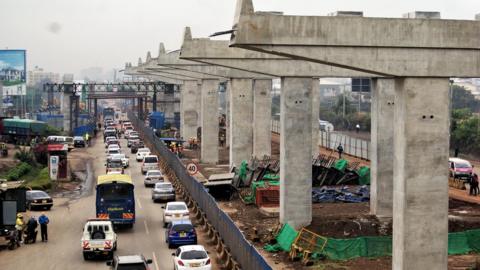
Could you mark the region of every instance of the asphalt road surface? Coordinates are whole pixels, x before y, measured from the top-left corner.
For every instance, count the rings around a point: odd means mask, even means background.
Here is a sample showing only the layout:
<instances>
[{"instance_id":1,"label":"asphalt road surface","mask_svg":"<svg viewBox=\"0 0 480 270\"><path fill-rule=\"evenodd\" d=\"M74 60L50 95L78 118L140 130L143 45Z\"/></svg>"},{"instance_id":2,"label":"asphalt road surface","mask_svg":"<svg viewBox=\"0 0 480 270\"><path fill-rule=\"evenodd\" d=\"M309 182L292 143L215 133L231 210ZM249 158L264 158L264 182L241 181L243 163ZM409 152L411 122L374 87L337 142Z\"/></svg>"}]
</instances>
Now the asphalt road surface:
<instances>
[{"instance_id":1,"label":"asphalt road surface","mask_svg":"<svg viewBox=\"0 0 480 270\"><path fill-rule=\"evenodd\" d=\"M5 249L0 251L0 269L4 270L29 269L41 270L48 269L108 269L104 260L92 261L84 261L80 241L84 224L87 219L95 217L95 191L92 195L75 200L71 200L67 198L54 199L54 206L51 211L45 211L50 220L49 231L49 241L45 243L41 242L40 232L36 244L24 245L17 249L12 251ZM136 223L133 229L118 230L118 249L115 255L143 254L146 258L154 260L149 269L157 270L166 269L173 269L173 260L171 254L174 250L169 250L165 242L165 231L162 227L162 204L152 202L150 188L145 188L143 182L144 178L140 170L140 164L135 159L135 155L130 154L130 150L126 145L126 139L121 139L123 152L130 156L130 166L125 173L131 175L135 185L136 207ZM95 176L105 174L105 149L100 134L95 144L85 150L73 150L77 151L87 151L92 157ZM198 229L199 239L199 245L204 243L204 236ZM41 211L33 211L28 213L38 217Z\"/></svg>"}]
</instances>

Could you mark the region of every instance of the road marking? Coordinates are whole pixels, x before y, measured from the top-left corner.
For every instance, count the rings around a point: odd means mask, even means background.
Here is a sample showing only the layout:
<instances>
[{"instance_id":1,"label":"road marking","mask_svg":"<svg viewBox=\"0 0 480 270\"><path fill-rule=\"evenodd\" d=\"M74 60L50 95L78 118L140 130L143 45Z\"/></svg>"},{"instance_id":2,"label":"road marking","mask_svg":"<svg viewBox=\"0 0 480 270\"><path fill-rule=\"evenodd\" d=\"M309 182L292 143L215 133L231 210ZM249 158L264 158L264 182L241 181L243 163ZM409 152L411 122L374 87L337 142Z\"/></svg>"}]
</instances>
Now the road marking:
<instances>
[{"instance_id":1,"label":"road marking","mask_svg":"<svg viewBox=\"0 0 480 270\"><path fill-rule=\"evenodd\" d=\"M153 256L153 260L156 270L159 270L159 265L158 267L157 259L155 253L156 252L152 252Z\"/></svg>"},{"instance_id":2,"label":"road marking","mask_svg":"<svg viewBox=\"0 0 480 270\"><path fill-rule=\"evenodd\" d=\"M142 209L142 206L139 199L137 197L137 203L140 209Z\"/></svg>"},{"instance_id":3,"label":"road marking","mask_svg":"<svg viewBox=\"0 0 480 270\"><path fill-rule=\"evenodd\" d=\"M146 228L146 232L147 236L149 233L148 224L147 226L147 222L148 221L144 220L145 230Z\"/></svg>"}]
</instances>

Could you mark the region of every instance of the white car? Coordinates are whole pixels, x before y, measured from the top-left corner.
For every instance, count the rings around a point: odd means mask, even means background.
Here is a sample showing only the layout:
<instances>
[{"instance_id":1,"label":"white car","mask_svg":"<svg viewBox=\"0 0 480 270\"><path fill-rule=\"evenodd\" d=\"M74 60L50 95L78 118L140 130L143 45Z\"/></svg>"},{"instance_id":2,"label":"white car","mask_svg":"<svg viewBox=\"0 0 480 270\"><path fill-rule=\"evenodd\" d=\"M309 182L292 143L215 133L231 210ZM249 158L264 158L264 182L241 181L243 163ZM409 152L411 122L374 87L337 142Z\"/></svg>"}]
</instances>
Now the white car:
<instances>
[{"instance_id":1,"label":"white car","mask_svg":"<svg viewBox=\"0 0 480 270\"><path fill-rule=\"evenodd\" d=\"M136 160L140 162L141 161L143 161L144 157L148 155L150 155L150 153L151 153L149 148L142 148L138 149L138 150L136 154Z\"/></svg>"},{"instance_id":2,"label":"white car","mask_svg":"<svg viewBox=\"0 0 480 270\"><path fill-rule=\"evenodd\" d=\"M159 170L159 166L158 161L159 163L158 157L155 155L146 155L145 157L144 155L143 161L141 166L141 170L142 174L144 174L150 170Z\"/></svg>"},{"instance_id":3,"label":"white car","mask_svg":"<svg viewBox=\"0 0 480 270\"><path fill-rule=\"evenodd\" d=\"M121 149L119 145L115 144L112 144L108 146L107 151L108 152L110 152L112 150L118 150L119 154L121 150L119 149Z\"/></svg>"},{"instance_id":4,"label":"white car","mask_svg":"<svg viewBox=\"0 0 480 270\"><path fill-rule=\"evenodd\" d=\"M134 143L132 142L138 141L140 140L139 136L133 135L135 136L129 136L128 140L127 141L127 147L132 147L130 146Z\"/></svg>"},{"instance_id":5,"label":"white car","mask_svg":"<svg viewBox=\"0 0 480 270\"><path fill-rule=\"evenodd\" d=\"M139 136L139 133L133 130L130 131L126 133L125 134L125 138L128 139L132 136Z\"/></svg>"},{"instance_id":6,"label":"white car","mask_svg":"<svg viewBox=\"0 0 480 270\"><path fill-rule=\"evenodd\" d=\"M164 177L161 172L160 170L148 170L146 174L144 180L145 187L152 186L159 182L163 182L164 181Z\"/></svg>"},{"instance_id":7,"label":"white car","mask_svg":"<svg viewBox=\"0 0 480 270\"><path fill-rule=\"evenodd\" d=\"M110 149L112 150L107 150L107 159L111 157L112 155L121 154L120 149Z\"/></svg>"},{"instance_id":8,"label":"white car","mask_svg":"<svg viewBox=\"0 0 480 270\"><path fill-rule=\"evenodd\" d=\"M202 245L188 245L177 248L176 253L172 253L174 264L174 270L188 270L192 269L199 270L212 270L211 261L209 257L208 253Z\"/></svg>"},{"instance_id":9,"label":"white car","mask_svg":"<svg viewBox=\"0 0 480 270\"><path fill-rule=\"evenodd\" d=\"M121 159L122 161L123 167L125 168L129 167L129 158L124 154L117 154L109 156L110 159Z\"/></svg>"},{"instance_id":10,"label":"white car","mask_svg":"<svg viewBox=\"0 0 480 270\"><path fill-rule=\"evenodd\" d=\"M168 202L166 205L161 207L164 209L163 214L163 226L166 227L168 223L169 223L175 220L190 220L189 217L189 211L187 206L185 202Z\"/></svg>"}]
</instances>

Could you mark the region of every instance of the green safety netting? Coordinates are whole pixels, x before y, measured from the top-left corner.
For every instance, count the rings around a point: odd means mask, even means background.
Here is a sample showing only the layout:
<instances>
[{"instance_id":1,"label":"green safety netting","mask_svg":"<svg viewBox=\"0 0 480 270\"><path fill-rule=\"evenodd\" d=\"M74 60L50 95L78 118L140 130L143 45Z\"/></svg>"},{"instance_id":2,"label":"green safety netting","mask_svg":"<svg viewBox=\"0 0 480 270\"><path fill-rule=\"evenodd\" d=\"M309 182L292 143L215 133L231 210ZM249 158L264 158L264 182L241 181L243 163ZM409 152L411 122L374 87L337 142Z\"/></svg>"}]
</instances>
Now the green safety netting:
<instances>
[{"instance_id":1,"label":"green safety netting","mask_svg":"<svg viewBox=\"0 0 480 270\"><path fill-rule=\"evenodd\" d=\"M281 182L277 181L258 181L256 182L252 182L251 187L250 185L251 190L251 194L247 196L243 197L244 202L248 204L253 203L255 202L256 198L256 190L258 187L263 188L267 187L268 186L279 186Z\"/></svg>"},{"instance_id":2,"label":"green safety netting","mask_svg":"<svg viewBox=\"0 0 480 270\"><path fill-rule=\"evenodd\" d=\"M374 258L378 257L391 256L392 252L392 238L388 236L379 236L377 237L360 237L348 239L343 239L327 238L327 243L322 253L329 259L334 260L346 260L361 257ZM448 254L452 255L467 254L471 252L480 253L480 229L475 229L462 232L448 233ZM291 227L288 224L283 226L276 239L279 242L275 245L269 245L265 246L266 250L271 252L280 251L289 251L291 245L295 239L298 233Z\"/></svg>"},{"instance_id":3,"label":"green safety netting","mask_svg":"<svg viewBox=\"0 0 480 270\"><path fill-rule=\"evenodd\" d=\"M359 184L362 185L370 185L370 168L366 166L361 166L357 172L357 173L359 176Z\"/></svg>"},{"instance_id":4,"label":"green safety netting","mask_svg":"<svg viewBox=\"0 0 480 270\"><path fill-rule=\"evenodd\" d=\"M243 160L241 164L239 170L239 179L243 181L247 180L246 179L247 173L247 169L248 165L247 161Z\"/></svg>"},{"instance_id":5,"label":"green safety netting","mask_svg":"<svg viewBox=\"0 0 480 270\"><path fill-rule=\"evenodd\" d=\"M345 172L345 171L348 166L348 161L344 159L341 159L336 161L333 167L338 170L344 172Z\"/></svg>"},{"instance_id":6,"label":"green safety netting","mask_svg":"<svg viewBox=\"0 0 480 270\"><path fill-rule=\"evenodd\" d=\"M263 178L263 180L267 181L271 181L273 180L278 181L280 178L280 176L276 174L266 174Z\"/></svg>"},{"instance_id":7,"label":"green safety netting","mask_svg":"<svg viewBox=\"0 0 480 270\"><path fill-rule=\"evenodd\" d=\"M289 252L292 244L297 236L299 234L298 233L294 228L287 224L285 224L281 229L275 239L276 239L277 243L273 245L267 245L263 248L269 252L280 251L285 251Z\"/></svg>"}]
</instances>

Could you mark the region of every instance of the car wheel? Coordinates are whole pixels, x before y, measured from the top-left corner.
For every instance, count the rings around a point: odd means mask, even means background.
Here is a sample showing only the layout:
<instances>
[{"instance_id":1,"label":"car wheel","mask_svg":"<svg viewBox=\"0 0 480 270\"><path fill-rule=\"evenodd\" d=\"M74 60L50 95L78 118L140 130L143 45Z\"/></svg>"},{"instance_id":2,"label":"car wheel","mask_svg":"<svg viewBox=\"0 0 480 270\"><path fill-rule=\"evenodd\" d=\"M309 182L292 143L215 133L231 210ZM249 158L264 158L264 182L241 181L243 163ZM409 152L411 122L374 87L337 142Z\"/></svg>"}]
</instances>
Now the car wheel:
<instances>
[{"instance_id":1,"label":"car wheel","mask_svg":"<svg viewBox=\"0 0 480 270\"><path fill-rule=\"evenodd\" d=\"M114 246L113 251L117 251L117 241Z\"/></svg>"},{"instance_id":2,"label":"car wheel","mask_svg":"<svg viewBox=\"0 0 480 270\"><path fill-rule=\"evenodd\" d=\"M112 251L110 251L107 256L108 261L109 260L113 260L114 256L114 252Z\"/></svg>"},{"instance_id":3,"label":"car wheel","mask_svg":"<svg viewBox=\"0 0 480 270\"><path fill-rule=\"evenodd\" d=\"M163 228L166 228L167 227L167 223L163 222Z\"/></svg>"},{"instance_id":4,"label":"car wheel","mask_svg":"<svg viewBox=\"0 0 480 270\"><path fill-rule=\"evenodd\" d=\"M85 261L89 260L90 256L88 254L84 253L83 252L83 257Z\"/></svg>"},{"instance_id":5,"label":"car wheel","mask_svg":"<svg viewBox=\"0 0 480 270\"><path fill-rule=\"evenodd\" d=\"M173 249L175 247L173 245L169 243L168 246L169 249Z\"/></svg>"},{"instance_id":6,"label":"car wheel","mask_svg":"<svg viewBox=\"0 0 480 270\"><path fill-rule=\"evenodd\" d=\"M47 210L50 211L52 207L53 206L50 206L46 207Z\"/></svg>"}]
</instances>

